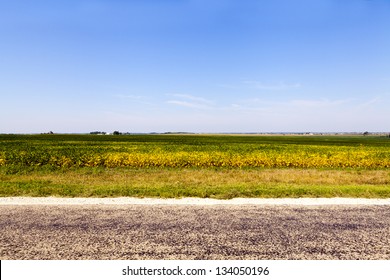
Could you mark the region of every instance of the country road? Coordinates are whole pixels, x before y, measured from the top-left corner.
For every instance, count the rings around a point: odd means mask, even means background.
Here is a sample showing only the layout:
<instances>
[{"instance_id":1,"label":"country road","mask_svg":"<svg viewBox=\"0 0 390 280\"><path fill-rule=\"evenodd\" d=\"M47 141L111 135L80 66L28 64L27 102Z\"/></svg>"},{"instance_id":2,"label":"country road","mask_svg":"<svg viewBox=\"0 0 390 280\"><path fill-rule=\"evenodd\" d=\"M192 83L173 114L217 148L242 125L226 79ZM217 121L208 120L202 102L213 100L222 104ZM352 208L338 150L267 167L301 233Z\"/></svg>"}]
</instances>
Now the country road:
<instances>
[{"instance_id":1,"label":"country road","mask_svg":"<svg viewBox=\"0 0 390 280\"><path fill-rule=\"evenodd\" d=\"M390 206L339 205L311 206L286 205L282 206L260 205L0 205L0 259L183 259L355 259L390 259Z\"/></svg>"}]
</instances>

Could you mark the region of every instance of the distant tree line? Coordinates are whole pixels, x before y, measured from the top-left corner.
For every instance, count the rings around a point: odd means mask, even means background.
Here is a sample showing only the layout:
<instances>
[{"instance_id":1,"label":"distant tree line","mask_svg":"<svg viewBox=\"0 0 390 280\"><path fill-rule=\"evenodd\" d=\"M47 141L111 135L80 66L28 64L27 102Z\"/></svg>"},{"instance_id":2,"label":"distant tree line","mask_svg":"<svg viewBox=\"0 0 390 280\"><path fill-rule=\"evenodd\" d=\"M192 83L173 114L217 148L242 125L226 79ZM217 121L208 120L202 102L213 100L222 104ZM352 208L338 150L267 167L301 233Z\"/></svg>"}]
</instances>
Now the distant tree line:
<instances>
[{"instance_id":1,"label":"distant tree line","mask_svg":"<svg viewBox=\"0 0 390 280\"><path fill-rule=\"evenodd\" d=\"M109 133L102 131L93 131L89 133L92 135L111 135L109 134L116 135L128 135L132 133L128 132L125 132L115 131L111 133Z\"/></svg>"}]
</instances>

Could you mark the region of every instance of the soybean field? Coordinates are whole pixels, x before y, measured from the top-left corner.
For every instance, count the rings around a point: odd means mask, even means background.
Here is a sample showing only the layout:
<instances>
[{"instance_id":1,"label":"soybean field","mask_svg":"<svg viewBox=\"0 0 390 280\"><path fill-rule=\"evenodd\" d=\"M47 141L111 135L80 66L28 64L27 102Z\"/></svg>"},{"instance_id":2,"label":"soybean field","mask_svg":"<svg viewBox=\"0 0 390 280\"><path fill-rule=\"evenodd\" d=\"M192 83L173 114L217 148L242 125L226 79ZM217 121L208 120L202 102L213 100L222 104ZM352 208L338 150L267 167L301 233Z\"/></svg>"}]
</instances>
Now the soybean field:
<instances>
[{"instance_id":1,"label":"soybean field","mask_svg":"<svg viewBox=\"0 0 390 280\"><path fill-rule=\"evenodd\" d=\"M93 196L182 197L186 196L223 198L244 197L390 197L390 139L383 136L277 136L249 135L192 135L153 134L143 135L0 135L0 196Z\"/></svg>"}]
</instances>

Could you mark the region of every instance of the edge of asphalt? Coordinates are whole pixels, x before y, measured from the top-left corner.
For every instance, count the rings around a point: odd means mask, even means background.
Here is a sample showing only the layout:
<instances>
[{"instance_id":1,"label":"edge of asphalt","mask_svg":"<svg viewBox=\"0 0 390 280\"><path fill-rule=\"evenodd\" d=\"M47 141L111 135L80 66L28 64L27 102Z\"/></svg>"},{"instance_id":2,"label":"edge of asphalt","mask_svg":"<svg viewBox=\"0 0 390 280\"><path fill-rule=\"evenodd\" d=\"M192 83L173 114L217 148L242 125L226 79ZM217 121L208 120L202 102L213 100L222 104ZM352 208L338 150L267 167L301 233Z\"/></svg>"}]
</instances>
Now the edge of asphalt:
<instances>
[{"instance_id":1,"label":"edge of asphalt","mask_svg":"<svg viewBox=\"0 0 390 280\"><path fill-rule=\"evenodd\" d=\"M110 198L73 198L51 197L0 197L0 206L3 205L308 205L306 206L315 205L386 205L390 206L390 198L384 199L350 198L343 198L339 197L331 198L236 198L225 200L206 198L179 198L175 199L147 198L122 197Z\"/></svg>"}]
</instances>

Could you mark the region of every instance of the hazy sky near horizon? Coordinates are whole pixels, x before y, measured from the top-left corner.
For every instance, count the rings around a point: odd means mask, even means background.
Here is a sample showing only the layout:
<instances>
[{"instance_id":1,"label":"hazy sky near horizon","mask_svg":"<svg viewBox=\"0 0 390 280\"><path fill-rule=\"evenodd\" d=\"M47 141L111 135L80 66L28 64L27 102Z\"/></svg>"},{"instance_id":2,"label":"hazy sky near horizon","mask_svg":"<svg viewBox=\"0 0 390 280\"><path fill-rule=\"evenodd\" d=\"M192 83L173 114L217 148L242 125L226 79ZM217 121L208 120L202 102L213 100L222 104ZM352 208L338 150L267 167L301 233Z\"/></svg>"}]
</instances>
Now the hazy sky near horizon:
<instances>
[{"instance_id":1,"label":"hazy sky near horizon","mask_svg":"<svg viewBox=\"0 0 390 280\"><path fill-rule=\"evenodd\" d=\"M246 0L128 0L8 1L0 0L0 133L37 133L50 131L68 133L97 131L150 132L180 131L195 132L283 132L390 131L390 0Z\"/></svg>"}]
</instances>

